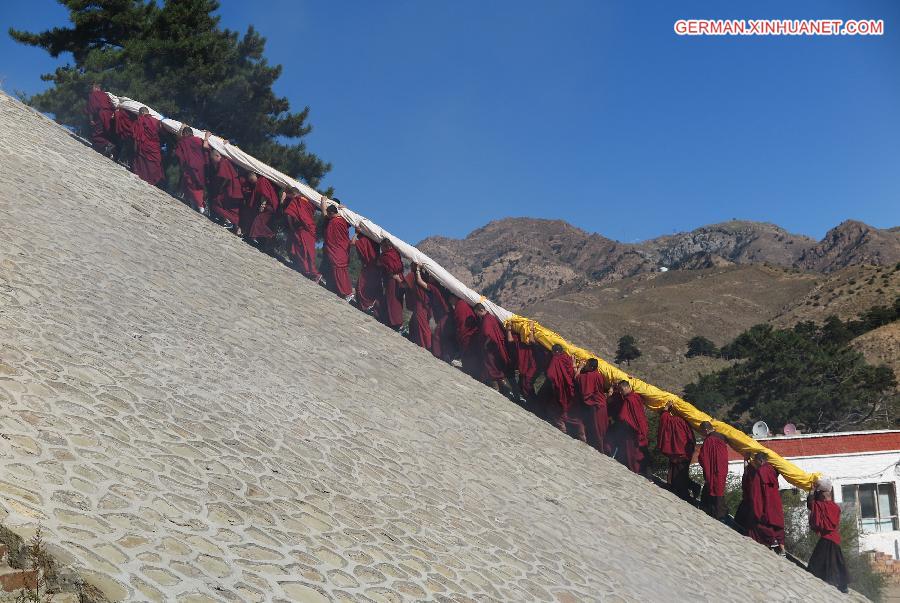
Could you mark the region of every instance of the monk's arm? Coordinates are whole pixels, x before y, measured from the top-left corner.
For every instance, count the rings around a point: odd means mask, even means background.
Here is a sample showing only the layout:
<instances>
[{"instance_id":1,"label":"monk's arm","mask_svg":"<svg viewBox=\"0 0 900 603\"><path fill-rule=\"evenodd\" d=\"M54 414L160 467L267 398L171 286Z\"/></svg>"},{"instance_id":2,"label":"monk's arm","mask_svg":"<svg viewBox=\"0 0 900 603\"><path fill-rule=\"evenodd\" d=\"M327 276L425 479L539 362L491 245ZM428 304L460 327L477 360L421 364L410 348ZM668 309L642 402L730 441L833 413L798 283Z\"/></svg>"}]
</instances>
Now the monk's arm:
<instances>
[{"instance_id":1,"label":"monk's arm","mask_svg":"<svg viewBox=\"0 0 900 603\"><path fill-rule=\"evenodd\" d=\"M419 286L425 289L428 289L428 284L424 280L421 275L421 269L417 264L415 276L416 276L416 281Z\"/></svg>"}]
</instances>

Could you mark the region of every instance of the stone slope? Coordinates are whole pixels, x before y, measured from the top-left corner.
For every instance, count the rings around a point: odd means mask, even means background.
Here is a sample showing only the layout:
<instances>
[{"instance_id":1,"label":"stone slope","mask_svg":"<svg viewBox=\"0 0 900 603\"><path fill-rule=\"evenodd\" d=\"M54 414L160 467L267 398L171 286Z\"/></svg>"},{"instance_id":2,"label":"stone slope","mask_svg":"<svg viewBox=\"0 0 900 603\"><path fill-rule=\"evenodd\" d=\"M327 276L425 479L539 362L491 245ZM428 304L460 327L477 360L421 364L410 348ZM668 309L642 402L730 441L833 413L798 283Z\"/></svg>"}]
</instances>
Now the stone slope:
<instances>
[{"instance_id":1,"label":"stone slope","mask_svg":"<svg viewBox=\"0 0 900 603\"><path fill-rule=\"evenodd\" d=\"M847 600L835 590L537 420L215 226L66 135L62 128L0 94L0 451L0 524L26 538L39 521L53 553L112 599L185 601L454 600L564 601L617 600Z\"/></svg>"}]
</instances>

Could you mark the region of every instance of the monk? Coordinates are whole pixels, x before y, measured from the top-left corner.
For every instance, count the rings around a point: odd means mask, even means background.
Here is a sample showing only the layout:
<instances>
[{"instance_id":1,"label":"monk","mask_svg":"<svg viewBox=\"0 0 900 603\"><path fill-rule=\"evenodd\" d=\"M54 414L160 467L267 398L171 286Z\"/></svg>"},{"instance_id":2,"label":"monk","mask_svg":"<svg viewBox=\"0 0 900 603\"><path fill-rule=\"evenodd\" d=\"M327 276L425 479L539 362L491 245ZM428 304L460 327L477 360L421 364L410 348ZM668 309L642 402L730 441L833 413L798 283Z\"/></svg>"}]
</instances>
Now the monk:
<instances>
[{"instance_id":1,"label":"monk","mask_svg":"<svg viewBox=\"0 0 900 603\"><path fill-rule=\"evenodd\" d=\"M515 391L507 376L510 361L506 345L506 338L503 327L497 318L488 312L484 305L479 303L474 306L473 311L479 321L479 331L482 354L482 380L496 390L509 395Z\"/></svg>"},{"instance_id":2,"label":"monk","mask_svg":"<svg viewBox=\"0 0 900 603\"><path fill-rule=\"evenodd\" d=\"M747 454L744 460L744 469L741 482L742 498L737 507L734 518L737 525L741 527L741 532L745 535L747 535L750 522L750 502L751 498L750 493L755 475L756 468L752 461L752 454Z\"/></svg>"},{"instance_id":3,"label":"monk","mask_svg":"<svg viewBox=\"0 0 900 603\"><path fill-rule=\"evenodd\" d=\"M357 234L353 242L358 256L362 265L357 281L356 294L356 299L359 309L369 314L377 315L384 303L383 299L384 295L382 281L382 269L379 263L379 250L375 241L363 234Z\"/></svg>"},{"instance_id":4,"label":"monk","mask_svg":"<svg viewBox=\"0 0 900 603\"><path fill-rule=\"evenodd\" d=\"M648 448L648 426L643 402L641 396L633 391L629 382L624 380L617 384L616 392L609 400L609 412L616 422L608 433L609 439L607 447L611 455L635 473L644 474Z\"/></svg>"},{"instance_id":5,"label":"monk","mask_svg":"<svg viewBox=\"0 0 900 603\"><path fill-rule=\"evenodd\" d=\"M717 432L709 421L703 421L699 427L704 436L704 440L699 452L698 461L703 471L705 483L701 492L701 507L707 514L716 519L723 520L726 514L724 495L728 470L728 445L725 436Z\"/></svg>"},{"instance_id":6,"label":"monk","mask_svg":"<svg viewBox=\"0 0 900 603\"><path fill-rule=\"evenodd\" d=\"M463 371L472 378L479 379L482 365L482 354L478 320L471 306L466 301L451 295L451 303L456 340Z\"/></svg>"},{"instance_id":7,"label":"monk","mask_svg":"<svg viewBox=\"0 0 900 603\"><path fill-rule=\"evenodd\" d=\"M102 91L99 83L94 82L89 93L85 113L86 111L91 128L91 141L94 149L109 157L115 147L113 140L113 117L115 109L108 95Z\"/></svg>"},{"instance_id":8,"label":"monk","mask_svg":"<svg viewBox=\"0 0 900 603\"><path fill-rule=\"evenodd\" d=\"M692 485L696 486L690 478L689 469L695 448L695 440L694 433L687 421L676 413L671 400L665 406L660 415L657 436L657 447L660 453L669 459L667 482L670 490L682 499L689 501L693 498L691 494Z\"/></svg>"},{"instance_id":9,"label":"monk","mask_svg":"<svg viewBox=\"0 0 900 603\"><path fill-rule=\"evenodd\" d=\"M179 133L174 152L182 171L181 184L184 199L188 201L195 210L204 215L209 215L205 205L207 159L203 146L203 141L193 135L193 131L189 126L184 126Z\"/></svg>"},{"instance_id":10,"label":"monk","mask_svg":"<svg viewBox=\"0 0 900 603\"><path fill-rule=\"evenodd\" d=\"M833 487L830 480L822 478L815 480L813 489L807 497L810 530L821 536L810 557L807 567L808 571L825 582L834 586L842 592L847 593L849 580L847 568L841 548L840 524L841 509L833 500Z\"/></svg>"},{"instance_id":11,"label":"monk","mask_svg":"<svg viewBox=\"0 0 900 603\"><path fill-rule=\"evenodd\" d=\"M450 316L450 310L443 290L435 281L432 275L426 273L425 278L429 286L430 305L435 326L433 333L431 351L436 358L449 362L453 348L453 325Z\"/></svg>"},{"instance_id":12,"label":"monk","mask_svg":"<svg viewBox=\"0 0 900 603\"><path fill-rule=\"evenodd\" d=\"M424 280L419 264L411 263L410 272L407 278L407 289L406 300L407 308L412 312L409 322L409 340L430 351L432 343L432 334L430 325L431 313L429 290L429 284Z\"/></svg>"},{"instance_id":13,"label":"monk","mask_svg":"<svg viewBox=\"0 0 900 603\"><path fill-rule=\"evenodd\" d=\"M385 300L385 304L381 313L381 319L384 324L396 331L401 329L403 322L403 300L405 289L403 275L403 261L398 251L386 236L381 242L381 252L378 262L382 270L382 278Z\"/></svg>"},{"instance_id":14,"label":"monk","mask_svg":"<svg viewBox=\"0 0 900 603\"><path fill-rule=\"evenodd\" d=\"M554 344L551 349L551 358L545 372L546 378L538 394L541 404L541 413L543 418L563 432L567 432L567 425L571 423L575 428L577 438L586 442L584 425L577 419L569 415L570 410L573 405L575 393L575 371L572 359L559 344Z\"/></svg>"},{"instance_id":15,"label":"monk","mask_svg":"<svg viewBox=\"0 0 900 603\"><path fill-rule=\"evenodd\" d=\"M249 207L256 213L249 222L249 230L245 232L245 237L252 242L256 242L264 251L270 251L276 233L271 229L271 222L279 206L282 196L277 193L270 180L264 176L250 172L247 179L253 186L253 191L250 197Z\"/></svg>"},{"instance_id":16,"label":"monk","mask_svg":"<svg viewBox=\"0 0 900 603\"><path fill-rule=\"evenodd\" d=\"M323 285L324 281L316 266L316 227L315 214L316 208L308 198L300 193L299 189L293 187L289 190L290 194L282 209L290 234L290 252L296 268L307 278Z\"/></svg>"},{"instance_id":17,"label":"monk","mask_svg":"<svg viewBox=\"0 0 900 603\"><path fill-rule=\"evenodd\" d=\"M783 506L779 491L778 474L768 461L767 453L761 452L756 452L753 457L755 472L749 485L748 492L750 499L748 518L748 536L754 540L774 550L780 554L784 554L784 519Z\"/></svg>"},{"instance_id":18,"label":"monk","mask_svg":"<svg viewBox=\"0 0 900 603\"><path fill-rule=\"evenodd\" d=\"M518 334L511 330L508 333L508 345L510 352L510 357L517 373L517 384L524 403L532 412L538 413L536 394L534 383L538 368L533 345L524 341Z\"/></svg>"},{"instance_id":19,"label":"monk","mask_svg":"<svg viewBox=\"0 0 900 603\"><path fill-rule=\"evenodd\" d=\"M348 271L350 239L349 232L349 223L340 215L336 206L328 203L327 198L323 195L320 199L320 209L326 220L323 236L323 260L320 270L325 277L328 289L350 302L356 301Z\"/></svg>"},{"instance_id":20,"label":"monk","mask_svg":"<svg viewBox=\"0 0 900 603\"><path fill-rule=\"evenodd\" d=\"M117 142L116 156L116 160L130 168L133 161L134 140L133 139L133 128L135 121L130 112L120 107L115 109L113 116L114 122L114 131Z\"/></svg>"},{"instance_id":21,"label":"monk","mask_svg":"<svg viewBox=\"0 0 900 603\"><path fill-rule=\"evenodd\" d=\"M213 175L210 180L210 207L213 213L225 222L223 226L233 230L236 234L241 235L239 224L240 209L244 202L242 186L236 170L230 160L224 157L216 150L209 146L207 131L204 141L204 147L208 149Z\"/></svg>"},{"instance_id":22,"label":"monk","mask_svg":"<svg viewBox=\"0 0 900 603\"><path fill-rule=\"evenodd\" d=\"M159 137L160 121L150 115L147 107L141 107L137 119L132 128L132 135L134 142L134 152L133 171L143 180L153 185L157 185L163 177L162 160Z\"/></svg>"},{"instance_id":23,"label":"monk","mask_svg":"<svg viewBox=\"0 0 900 603\"><path fill-rule=\"evenodd\" d=\"M605 441L609 423L607 404L607 393L608 389L604 377L598 370L598 362L596 358L589 358L575 379L575 399L580 417L586 429L586 440L589 445L601 452L605 452Z\"/></svg>"}]
</instances>

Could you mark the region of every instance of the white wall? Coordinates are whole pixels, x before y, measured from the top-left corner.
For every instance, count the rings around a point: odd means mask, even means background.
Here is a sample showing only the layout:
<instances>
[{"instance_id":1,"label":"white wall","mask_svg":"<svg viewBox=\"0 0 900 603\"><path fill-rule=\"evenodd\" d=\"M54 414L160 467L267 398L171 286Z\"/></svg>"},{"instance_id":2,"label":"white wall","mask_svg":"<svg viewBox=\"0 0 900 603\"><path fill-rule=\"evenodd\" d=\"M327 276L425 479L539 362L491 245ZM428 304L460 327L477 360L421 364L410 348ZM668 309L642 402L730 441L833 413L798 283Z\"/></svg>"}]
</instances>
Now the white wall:
<instances>
[{"instance_id":1,"label":"white wall","mask_svg":"<svg viewBox=\"0 0 900 603\"><path fill-rule=\"evenodd\" d=\"M786 457L793 463L807 472L817 472L832 479L836 502L842 502L841 486L855 484L894 482L895 492L900 493L900 451L805 457ZM892 531L861 535L860 544L862 550L877 550L891 555L897 558L897 551L900 546L900 531ZM743 472L743 461L729 462L729 472L740 477ZM781 477L780 484L782 489L793 488Z\"/></svg>"}]
</instances>

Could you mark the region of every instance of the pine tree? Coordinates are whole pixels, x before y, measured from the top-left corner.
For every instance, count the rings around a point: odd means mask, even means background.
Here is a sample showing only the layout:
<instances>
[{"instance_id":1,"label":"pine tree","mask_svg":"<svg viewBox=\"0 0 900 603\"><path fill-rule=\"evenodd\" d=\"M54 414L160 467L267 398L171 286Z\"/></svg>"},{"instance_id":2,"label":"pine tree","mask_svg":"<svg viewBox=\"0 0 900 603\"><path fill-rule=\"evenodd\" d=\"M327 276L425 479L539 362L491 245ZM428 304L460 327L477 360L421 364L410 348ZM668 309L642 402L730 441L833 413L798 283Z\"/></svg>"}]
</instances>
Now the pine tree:
<instances>
[{"instance_id":1,"label":"pine tree","mask_svg":"<svg viewBox=\"0 0 900 603\"><path fill-rule=\"evenodd\" d=\"M52 114L59 123L86 130L87 124L83 109L91 81L99 81L106 90L147 103L167 116L223 136L266 163L315 187L332 166L307 150L303 139L310 131L308 106L299 112L291 112L288 99L277 96L271 88L281 74L281 65L269 65L264 56L265 40L250 25L244 35L219 27L219 17L214 14L219 7L217 0L166 0L162 6L140 0L57 0L68 9L72 27L60 27L37 33L8 30L15 41L45 49L53 58L70 52L74 62L41 77L54 84L49 90L24 99L38 110Z\"/></svg>"},{"instance_id":2,"label":"pine tree","mask_svg":"<svg viewBox=\"0 0 900 603\"><path fill-rule=\"evenodd\" d=\"M707 356L710 357L719 357L719 350L711 340L701 336L695 336L688 341L688 350L685 357Z\"/></svg>"},{"instance_id":3,"label":"pine tree","mask_svg":"<svg viewBox=\"0 0 900 603\"><path fill-rule=\"evenodd\" d=\"M636 359L641 356L641 352L636 345L635 338L629 335L623 335L618 341L618 346L615 357L616 363L626 362L626 364L630 366L630 361Z\"/></svg>"}]
</instances>

